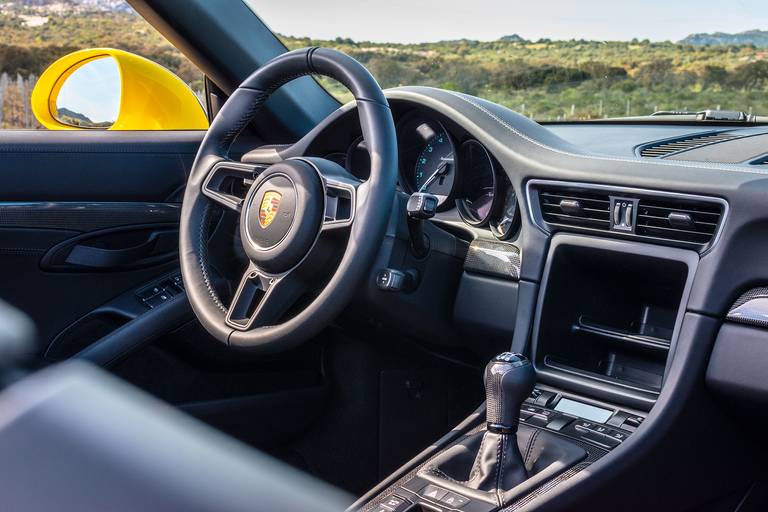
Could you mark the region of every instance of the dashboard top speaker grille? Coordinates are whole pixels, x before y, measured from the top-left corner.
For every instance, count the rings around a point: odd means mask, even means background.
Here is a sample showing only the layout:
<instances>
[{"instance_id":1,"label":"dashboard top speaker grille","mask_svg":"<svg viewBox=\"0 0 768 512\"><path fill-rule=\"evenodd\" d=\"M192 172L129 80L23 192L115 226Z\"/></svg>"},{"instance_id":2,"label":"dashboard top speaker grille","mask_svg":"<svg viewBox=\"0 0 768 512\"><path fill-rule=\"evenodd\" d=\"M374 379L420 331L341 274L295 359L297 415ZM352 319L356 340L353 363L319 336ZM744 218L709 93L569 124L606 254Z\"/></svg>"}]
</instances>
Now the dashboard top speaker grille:
<instances>
[{"instance_id":1,"label":"dashboard top speaker grille","mask_svg":"<svg viewBox=\"0 0 768 512\"><path fill-rule=\"evenodd\" d=\"M731 140L739 136L723 132L709 133L657 142L641 147L639 151L640 156L655 158L661 158L676 153L707 145Z\"/></svg>"}]
</instances>

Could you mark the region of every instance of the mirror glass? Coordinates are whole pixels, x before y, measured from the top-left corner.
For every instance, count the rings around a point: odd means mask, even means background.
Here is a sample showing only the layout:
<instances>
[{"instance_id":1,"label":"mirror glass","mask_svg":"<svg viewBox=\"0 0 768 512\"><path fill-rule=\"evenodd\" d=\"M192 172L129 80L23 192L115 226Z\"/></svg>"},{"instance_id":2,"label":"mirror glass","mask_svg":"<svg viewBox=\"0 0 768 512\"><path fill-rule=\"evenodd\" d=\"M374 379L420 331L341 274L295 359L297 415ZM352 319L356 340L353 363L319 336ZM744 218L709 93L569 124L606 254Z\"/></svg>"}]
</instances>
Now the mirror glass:
<instances>
[{"instance_id":1,"label":"mirror glass","mask_svg":"<svg viewBox=\"0 0 768 512\"><path fill-rule=\"evenodd\" d=\"M72 126L84 128L106 129L112 126L117 118L120 106L121 89L120 74L116 61L112 57L106 56L89 61L82 65L66 78L56 99L56 117L59 122Z\"/></svg>"}]
</instances>

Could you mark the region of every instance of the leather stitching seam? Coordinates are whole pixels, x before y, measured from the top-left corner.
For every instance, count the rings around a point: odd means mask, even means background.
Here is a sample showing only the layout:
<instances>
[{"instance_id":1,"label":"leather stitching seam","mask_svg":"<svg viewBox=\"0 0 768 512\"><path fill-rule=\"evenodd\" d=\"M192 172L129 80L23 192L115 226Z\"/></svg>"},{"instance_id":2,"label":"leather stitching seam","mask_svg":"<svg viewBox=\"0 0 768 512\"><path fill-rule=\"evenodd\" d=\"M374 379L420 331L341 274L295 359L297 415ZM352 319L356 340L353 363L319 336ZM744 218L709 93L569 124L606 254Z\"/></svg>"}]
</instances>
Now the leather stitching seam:
<instances>
[{"instance_id":1,"label":"leather stitching seam","mask_svg":"<svg viewBox=\"0 0 768 512\"><path fill-rule=\"evenodd\" d=\"M209 205L206 203L202 216L202 220L198 232L198 239L199 253L198 262L204 283L213 302L222 312L226 313L228 311L221 302L211 283L207 269L207 248L206 244L208 220Z\"/></svg>"}]
</instances>

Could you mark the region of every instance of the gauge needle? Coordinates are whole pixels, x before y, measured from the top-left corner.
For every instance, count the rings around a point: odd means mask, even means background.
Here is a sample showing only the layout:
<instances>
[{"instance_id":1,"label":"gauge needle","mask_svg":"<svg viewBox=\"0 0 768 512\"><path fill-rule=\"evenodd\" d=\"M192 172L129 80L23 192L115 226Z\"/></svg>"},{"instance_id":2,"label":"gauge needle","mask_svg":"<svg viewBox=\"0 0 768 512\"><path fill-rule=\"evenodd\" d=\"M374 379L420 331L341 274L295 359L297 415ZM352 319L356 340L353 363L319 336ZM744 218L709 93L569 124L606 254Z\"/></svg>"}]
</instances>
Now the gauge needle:
<instances>
[{"instance_id":1,"label":"gauge needle","mask_svg":"<svg viewBox=\"0 0 768 512\"><path fill-rule=\"evenodd\" d=\"M450 159L451 160L443 160L432 175L428 178L420 188L418 192L422 192L426 190L428 186L432 184L436 178L443 174L447 170L448 164L454 160Z\"/></svg>"}]
</instances>

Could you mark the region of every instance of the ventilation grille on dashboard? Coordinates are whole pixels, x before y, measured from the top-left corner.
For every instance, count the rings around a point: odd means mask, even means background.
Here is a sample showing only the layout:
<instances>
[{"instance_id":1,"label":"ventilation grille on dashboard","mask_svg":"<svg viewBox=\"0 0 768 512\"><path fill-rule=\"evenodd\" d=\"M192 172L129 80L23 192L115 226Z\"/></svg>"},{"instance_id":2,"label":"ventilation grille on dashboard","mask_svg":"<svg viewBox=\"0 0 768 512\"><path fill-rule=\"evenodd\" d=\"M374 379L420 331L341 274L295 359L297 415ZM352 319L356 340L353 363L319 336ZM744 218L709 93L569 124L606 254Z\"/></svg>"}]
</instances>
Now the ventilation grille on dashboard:
<instances>
[{"instance_id":1,"label":"ventilation grille on dashboard","mask_svg":"<svg viewBox=\"0 0 768 512\"><path fill-rule=\"evenodd\" d=\"M542 189L539 194L541 210L544 221L551 225L572 226L606 230L610 229L610 199L607 193L588 191L561 189Z\"/></svg>"},{"instance_id":2,"label":"ventilation grille on dashboard","mask_svg":"<svg viewBox=\"0 0 768 512\"><path fill-rule=\"evenodd\" d=\"M529 197L535 222L545 231L550 233L558 231L579 231L624 238L629 238L704 251L712 246L727 210L727 203L719 198L592 184L581 184L540 180L531 180L528 185Z\"/></svg>"},{"instance_id":3,"label":"ventilation grille on dashboard","mask_svg":"<svg viewBox=\"0 0 768 512\"><path fill-rule=\"evenodd\" d=\"M732 134L721 132L716 132L676 139L650 144L640 149L640 155L644 157L660 158L675 153L706 145L726 141L738 137Z\"/></svg>"},{"instance_id":4,"label":"ventilation grille on dashboard","mask_svg":"<svg viewBox=\"0 0 768 512\"><path fill-rule=\"evenodd\" d=\"M716 203L679 201L674 199L666 199L656 198L652 199L640 198L636 224L636 231L638 235L702 246L709 244L713 239L717 230L722 212L722 206Z\"/></svg>"}]
</instances>

